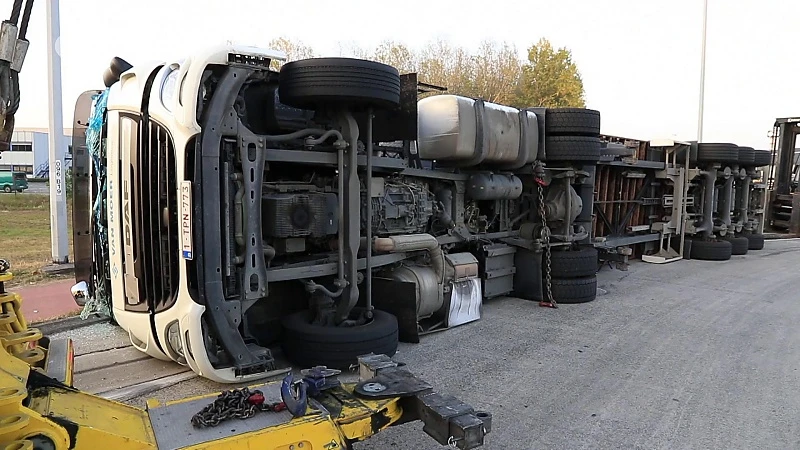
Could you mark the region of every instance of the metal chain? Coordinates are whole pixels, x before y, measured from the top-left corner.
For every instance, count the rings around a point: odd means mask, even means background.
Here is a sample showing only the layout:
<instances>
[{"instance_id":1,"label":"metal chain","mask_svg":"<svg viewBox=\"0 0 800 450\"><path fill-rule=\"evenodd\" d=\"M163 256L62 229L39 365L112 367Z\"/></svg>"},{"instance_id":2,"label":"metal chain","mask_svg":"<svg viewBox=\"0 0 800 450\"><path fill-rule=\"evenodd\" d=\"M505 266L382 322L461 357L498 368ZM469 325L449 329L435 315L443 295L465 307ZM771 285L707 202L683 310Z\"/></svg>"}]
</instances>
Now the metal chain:
<instances>
[{"instance_id":1,"label":"metal chain","mask_svg":"<svg viewBox=\"0 0 800 450\"><path fill-rule=\"evenodd\" d=\"M251 391L245 387L245 388L223 391L215 400L193 416L191 422L194 426L199 428L216 426L222 422L233 418L242 419L250 418L260 411L270 411L277 412L282 411L286 407L284 403L280 402L271 404L266 403L263 394L260 390Z\"/></svg>"},{"instance_id":2,"label":"metal chain","mask_svg":"<svg viewBox=\"0 0 800 450\"><path fill-rule=\"evenodd\" d=\"M542 228L541 232L543 245L544 245L545 263L545 281L547 300L548 305L542 305L545 306L550 306L556 308L557 304L553 298L552 293L551 260L550 235L550 231L547 225L544 198L544 190L542 184L537 183L539 208L539 213L542 223Z\"/></svg>"}]
</instances>

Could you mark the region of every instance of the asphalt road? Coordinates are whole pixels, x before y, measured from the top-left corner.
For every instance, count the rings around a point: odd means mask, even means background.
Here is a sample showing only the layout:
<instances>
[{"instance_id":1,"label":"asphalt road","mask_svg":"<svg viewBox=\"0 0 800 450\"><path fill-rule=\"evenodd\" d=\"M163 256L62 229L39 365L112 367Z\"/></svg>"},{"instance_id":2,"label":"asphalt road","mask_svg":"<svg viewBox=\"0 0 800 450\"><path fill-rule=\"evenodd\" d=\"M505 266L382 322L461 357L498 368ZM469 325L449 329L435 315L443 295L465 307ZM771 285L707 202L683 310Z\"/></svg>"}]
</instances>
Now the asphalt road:
<instances>
[{"instance_id":1,"label":"asphalt road","mask_svg":"<svg viewBox=\"0 0 800 450\"><path fill-rule=\"evenodd\" d=\"M42 182L33 182L28 184L29 188L24 192L28 193L39 194L49 194L49 184Z\"/></svg>"},{"instance_id":2,"label":"asphalt road","mask_svg":"<svg viewBox=\"0 0 800 450\"><path fill-rule=\"evenodd\" d=\"M626 272L604 267L599 274L600 287L608 292L591 304L562 306L556 310L540 308L535 303L509 298L486 302L482 320L424 338L421 344L402 344L395 359L407 363L410 369L436 387L494 415L492 433L487 436L486 449L599 449L638 448L649 449L724 448L729 449L800 448L800 351L800 269L800 240L768 241L764 250L722 262L683 261L661 266L636 262ZM442 449L422 431L421 423L410 423L390 429L353 447L357 449ZM168 400L226 389L208 381L195 378L145 396ZM97 342L81 342L84 333L107 336L121 333L107 328L99 332L89 330L73 335L78 353L101 347ZM144 398L133 398L128 402L142 407Z\"/></svg>"}]
</instances>

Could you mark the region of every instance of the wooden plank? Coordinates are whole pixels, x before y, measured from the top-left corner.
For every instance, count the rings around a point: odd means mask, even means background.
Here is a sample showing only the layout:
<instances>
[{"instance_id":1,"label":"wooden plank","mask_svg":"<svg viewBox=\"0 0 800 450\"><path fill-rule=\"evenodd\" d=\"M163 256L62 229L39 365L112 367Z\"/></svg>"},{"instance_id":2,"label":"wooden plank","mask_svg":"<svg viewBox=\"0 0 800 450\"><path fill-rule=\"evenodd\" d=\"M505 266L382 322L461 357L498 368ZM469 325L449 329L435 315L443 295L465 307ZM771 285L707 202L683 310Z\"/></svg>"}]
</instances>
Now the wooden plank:
<instances>
[{"instance_id":1,"label":"wooden plank","mask_svg":"<svg viewBox=\"0 0 800 450\"><path fill-rule=\"evenodd\" d=\"M601 180L598 187L598 201L606 201L607 199L606 193L608 182L609 167L600 167L601 173ZM603 220L598 220L599 229L596 236L606 236L608 232L607 228ZM607 209L605 203L598 206L602 211L607 218Z\"/></svg>"},{"instance_id":2,"label":"wooden plank","mask_svg":"<svg viewBox=\"0 0 800 450\"><path fill-rule=\"evenodd\" d=\"M149 394L156 391L181 382L198 377L194 372L189 371L150 380L149 380L129 386L114 389L98 393L98 396L108 399L123 402L138 397Z\"/></svg>"},{"instance_id":3,"label":"wooden plank","mask_svg":"<svg viewBox=\"0 0 800 450\"><path fill-rule=\"evenodd\" d=\"M190 371L190 368L170 361L163 361L153 358L149 358L142 360L137 360L92 370L75 375L74 380L75 387L90 393L96 393L129 386L149 380L160 378Z\"/></svg>"},{"instance_id":4,"label":"wooden plank","mask_svg":"<svg viewBox=\"0 0 800 450\"><path fill-rule=\"evenodd\" d=\"M75 357L74 361L75 365L74 373L78 374L117 365L129 363L152 358L151 357L132 346L117 348L80 355Z\"/></svg>"}]
</instances>

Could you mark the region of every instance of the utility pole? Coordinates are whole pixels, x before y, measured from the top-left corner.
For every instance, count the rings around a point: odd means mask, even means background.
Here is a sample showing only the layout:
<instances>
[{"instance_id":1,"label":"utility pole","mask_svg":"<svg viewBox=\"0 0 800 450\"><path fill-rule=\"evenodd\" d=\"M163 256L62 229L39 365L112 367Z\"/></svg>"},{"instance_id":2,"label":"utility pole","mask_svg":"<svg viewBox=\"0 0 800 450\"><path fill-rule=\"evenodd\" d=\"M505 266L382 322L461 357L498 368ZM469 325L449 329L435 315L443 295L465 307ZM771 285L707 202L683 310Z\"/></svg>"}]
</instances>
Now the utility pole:
<instances>
[{"instance_id":1,"label":"utility pole","mask_svg":"<svg viewBox=\"0 0 800 450\"><path fill-rule=\"evenodd\" d=\"M46 0L47 30L48 91L49 99L49 162L50 212L52 261L56 264L68 263L68 251L66 201L65 170L64 166L65 146L63 122L61 72L61 60L58 47L60 35L60 23L59 0Z\"/></svg>"},{"instance_id":2,"label":"utility pole","mask_svg":"<svg viewBox=\"0 0 800 450\"><path fill-rule=\"evenodd\" d=\"M700 78L699 104L697 141L702 143L703 135L704 103L705 77L706 55L706 42L707 26L708 0L704 0L702 34L701 55Z\"/></svg>"}]
</instances>

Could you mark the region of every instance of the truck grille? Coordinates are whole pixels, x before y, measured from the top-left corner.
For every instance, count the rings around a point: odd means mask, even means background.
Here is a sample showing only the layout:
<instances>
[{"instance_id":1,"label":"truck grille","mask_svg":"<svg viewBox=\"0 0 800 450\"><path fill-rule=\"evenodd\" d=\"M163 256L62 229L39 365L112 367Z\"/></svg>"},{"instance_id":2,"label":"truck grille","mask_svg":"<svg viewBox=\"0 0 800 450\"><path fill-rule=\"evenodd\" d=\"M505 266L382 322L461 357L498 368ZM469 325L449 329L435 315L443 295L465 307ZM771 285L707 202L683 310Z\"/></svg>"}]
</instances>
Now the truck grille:
<instances>
[{"instance_id":1,"label":"truck grille","mask_svg":"<svg viewBox=\"0 0 800 450\"><path fill-rule=\"evenodd\" d=\"M150 121L142 140L143 150L139 152L137 190L139 205L137 217L139 236L138 262L141 270L138 275L139 289L140 296L148 299L151 306L156 313L172 307L176 299L178 283L178 260L177 255L179 251L177 205L177 191L175 149L173 140L165 128Z\"/></svg>"}]
</instances>

